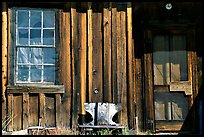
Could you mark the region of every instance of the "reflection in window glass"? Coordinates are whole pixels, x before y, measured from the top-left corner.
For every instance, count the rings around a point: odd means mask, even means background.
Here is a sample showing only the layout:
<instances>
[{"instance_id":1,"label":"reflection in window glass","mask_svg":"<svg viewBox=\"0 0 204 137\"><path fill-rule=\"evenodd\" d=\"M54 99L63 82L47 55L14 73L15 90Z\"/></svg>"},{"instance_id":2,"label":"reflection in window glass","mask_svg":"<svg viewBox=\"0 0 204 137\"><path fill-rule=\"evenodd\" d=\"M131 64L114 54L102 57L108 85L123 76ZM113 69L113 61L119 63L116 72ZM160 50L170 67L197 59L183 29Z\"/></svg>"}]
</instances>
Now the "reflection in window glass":
<instances>
[{"instance_id":1,"label":"reflection in window glass","mask_svg":"<svg viewBox=\"0 0 204 137\"><path fill-rule=\"evenodd\" d=\"M18 27L28 27L29 21L29 17L28 19L29 15L29 12L27 11L18 11Z\"/></svg>"},{"instance_id":2,"label":"reflection in window glass","mask_svg":"<svg viewBox=\"0 0 204 137\"><path fill-rule=\"evenodd\" d=\"M28 45L28 29L19 29L18 32L18 42L17 40L18 45Z\"/></svg>"},{"instance_id":3,"label":"reflection in window glass","mask_svg":"<svg viewBox=\"0 0 204 137\"><path fill-rule=\"evenodd\" d=\"M31 82L41 82L41 78L42 68L41 66L31 66Z\"/></svg>"},{"instance_id":4,"label":"reflection in window glass","mask_svg":"<svg viewBox=\"0 0 204 137\"><path fill-rule=\"evenodd\" d=\"M43 78L44 76L44 81L49 82L55 81L54 80L55 69L54 66L44 66L44 74Z\"/></svg>"},{"instance_id":5,"label":"reflection in window glass","mask_svg":"<svg viewBox=\"0 0 204 137\"><path fill-rule=\"evenodd\" d=\"M43 13L43 27L45 28L49 28L54 27L54 21L55 13L52 11L47 11Z\"/></svg>"},{"instance_id":6,"label":"reflection in window glass","mask_svg":"<svg viewBox=\"0 0 204 137\"><path fill-rule=\"evenodd\" d=\"M54 30L52 29L45 29L43 32L43 44L46 45L54 45Z\"/></svg>"},{"instance_id":7,"label":"reflection in window glass","mask_svg":"<svg viewBox=\"0 0 204 137\"><path fill-rule=\"evenodd\" d=\"M31 29L30 32L30 44L33 45L40 45L41 43L41 30L39 29Z\"/></svg>"},{"instance_id":8,"label":"reflection in window glass","mask_svg":"<svg viewBox=\"0 0 204 137\"><path fill-rule=\"evenodd\" d=\"M18 81L28 81L29 71L29 67L28 66L20 65L18 67L18 79L17 77Z\"/></svg>"},{"instance_id":9,"label":"reflection in window glass","mask_svg":"<svg viewBox=\"0 0 204 137\"><path fill-rule=\"evenodd\" d=\"M31 49L27 48L18 48L17 53L18 51L18 63L26 63L24 64L29 63L28 59L29 61L29 50Z\"/></svg>"},{"instance_id":10,"label":"reflection in window glass","mask_svg":"<svg viewBox=\"0 0 204 137\"><path fill-rule=\"evenodd\" d=\"M44 48L43 51L43 58L44 56L43 60L44 62L42 63L47 64L45 63L50 64L54 64L55 62L55 49L53 48Z\"/></svg>"},{"instance_id":11,"label":"reflection in window glass","mask_svg":"<svg viewBox=\"0 0 204 137\"><path fill-rule=\"evenodd\" d=\"M42 48L32 48L31 51L31 63L36 64L41 64L42 62Z\"/></svg>"},{"instance_id":12,"label":"reflection in window glass","mask_svg":"<svg viewBox=\"0 0 204 137\"><path fill-rule=\"evenodd\" d=\"M30 27L41 27L41 12L31 11L30 18Z\"/></svg>"}]
</instances>

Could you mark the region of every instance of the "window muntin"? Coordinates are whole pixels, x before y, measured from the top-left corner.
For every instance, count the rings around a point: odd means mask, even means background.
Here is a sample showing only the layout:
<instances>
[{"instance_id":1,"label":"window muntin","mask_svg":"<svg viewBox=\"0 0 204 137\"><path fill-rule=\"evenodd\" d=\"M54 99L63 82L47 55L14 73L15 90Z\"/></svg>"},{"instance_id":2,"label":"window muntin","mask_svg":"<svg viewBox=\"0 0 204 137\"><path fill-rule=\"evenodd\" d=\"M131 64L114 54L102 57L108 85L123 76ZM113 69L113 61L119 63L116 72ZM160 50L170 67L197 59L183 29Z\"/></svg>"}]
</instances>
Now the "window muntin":
<instances>
[{"instance_id":1,"label":"window muntin","mask_svg":"<svg viewBox=\"0 0 204 137\"><path fill-rule=\"evenodd\" d=\"M49 84L47 83L54 84L55 82L55 72L56 68L55 64L56 60L55 37L55 14L56 10L44 9L22 9L20 8L15 10L16 19L15 22L16 31L15 50L16 54L15 59L16 63L15 74L16 84L25 83L36 83Z\"/></svg>"}]
</instances>

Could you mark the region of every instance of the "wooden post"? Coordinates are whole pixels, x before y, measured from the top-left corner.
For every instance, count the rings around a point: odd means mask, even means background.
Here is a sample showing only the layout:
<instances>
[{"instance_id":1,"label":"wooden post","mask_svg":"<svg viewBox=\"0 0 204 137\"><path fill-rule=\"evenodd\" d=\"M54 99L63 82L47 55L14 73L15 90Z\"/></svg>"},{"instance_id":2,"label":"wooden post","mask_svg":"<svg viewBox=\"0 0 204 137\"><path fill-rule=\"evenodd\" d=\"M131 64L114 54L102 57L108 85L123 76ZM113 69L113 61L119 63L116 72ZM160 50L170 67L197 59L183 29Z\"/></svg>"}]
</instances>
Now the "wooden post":
<instances>
[{"instance_id":1,"label":"wooden post","mask_svg":"<svg viewBox=\"0 0 204 137\"><path fill-rule=\"evenodd\" d=\"M87 15L88 13L88 22L87 20L88 24L88 31L87 29L88 33L88 37L87 35L88 39L88 69L89 79L88 77L89 84L87 85L89 85L88 89L89 87L89 102L93 101L92 100L92 92L93 90L92 85L92 81L93 77L92 76L93 69L92 62L93 64L92 57L93 48L92 45L92 15L91 2L88 2L88 9L89 7L88 11Z\"/></svg>"},{"instance_id":2,"label":"wooden post","mask_svg":"<svg viewBox=\"0 0 204 137\"><path fill-rule=\"evenodd\" d=\"M3 2L2 5L2 94L3 98L1 99L5 100L5 94L7 82L7 9L6 2Z\"/></svg>"},{"instance_id":3,"label":"wooden post","mask_svg":"<svg viewBox=\"0 0 204 137\"><path fill-rule=\"evenodd\" d=\"M80 64L80 78L81 84L80 82L81 86L81 111L82 119L82 123L85 122L85 116L86 112L84 108L84 104L86 101L86 66L87 68L86 63L87 65L86 56L86 31L87 33L86 28L86 13L81 13L80 24L80 30L78 31L82 32L79 34L81 34L80 39L81 37L81 47Z\"/></svg>"},{"instance_id":4,"label":"wooden post","mask_svg":"<svg viewBox=\"0 0 204 137\"><path fill-rule=\"evenodd\" d=\"M127 7L127 42L128 46L127 44L128 51L127 55L128 55L128 83L127 81L128 85L128 96L129 100L128 98L129 103L128 101L129 107L129 124L130 128L133 127L133 111L134 113L133 108L133 97L134 87L134 83L133 83L134 81L133 76L134 78L133 67L133 50L132 33L132 9L131 2L128 2Z\"/></svg>"}]
</instances>

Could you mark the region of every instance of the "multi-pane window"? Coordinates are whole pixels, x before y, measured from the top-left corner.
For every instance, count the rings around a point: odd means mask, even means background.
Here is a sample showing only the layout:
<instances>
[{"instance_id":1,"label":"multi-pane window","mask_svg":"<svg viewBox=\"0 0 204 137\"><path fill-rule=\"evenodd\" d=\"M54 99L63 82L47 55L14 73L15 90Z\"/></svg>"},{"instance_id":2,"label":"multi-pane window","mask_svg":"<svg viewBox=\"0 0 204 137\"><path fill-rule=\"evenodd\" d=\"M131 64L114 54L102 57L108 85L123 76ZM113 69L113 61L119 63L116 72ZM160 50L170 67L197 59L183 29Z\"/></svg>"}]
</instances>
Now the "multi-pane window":
<instances>
[{"instance_id":1,"label":"multi-pane window","mask_svg":"<svg viewBox=\"0 0 204 137\"><path fill-rule=\"evenodd\" d=\"M56 67L55 65L56 59L55 30L55 10L43 9L16 9L15 12L15 38L16 36L15 43L15 59L16 63L15 74L16 83L55 83L55 71Z\"/></svg>"}]
</instances>

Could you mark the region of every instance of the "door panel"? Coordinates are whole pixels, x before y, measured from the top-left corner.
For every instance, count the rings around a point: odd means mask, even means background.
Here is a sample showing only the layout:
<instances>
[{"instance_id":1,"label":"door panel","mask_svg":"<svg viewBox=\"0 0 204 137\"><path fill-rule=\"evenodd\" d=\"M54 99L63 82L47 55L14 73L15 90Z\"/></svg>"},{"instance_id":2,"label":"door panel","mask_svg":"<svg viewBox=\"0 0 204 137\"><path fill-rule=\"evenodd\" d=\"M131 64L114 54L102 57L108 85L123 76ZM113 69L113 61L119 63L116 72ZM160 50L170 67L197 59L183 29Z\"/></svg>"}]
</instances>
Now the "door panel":
<instances>
[{"instance_id":1,"label":"door panel","mask_svg":"<svg viewBox=\"0 0 204 137\"><path fill-rule=\"evenodd\" d=\"M192 84L189 72L188 62L189 60L187 43L186 41L187 39L185 33L171 33L170 31L163 33L151 33L152 43L153 76L153 83L154 107L154 111L155 129L161 131L176 131L180 130L189 110L189 96L192 89L191 88Z\"/></svg>"}]
</instances>

